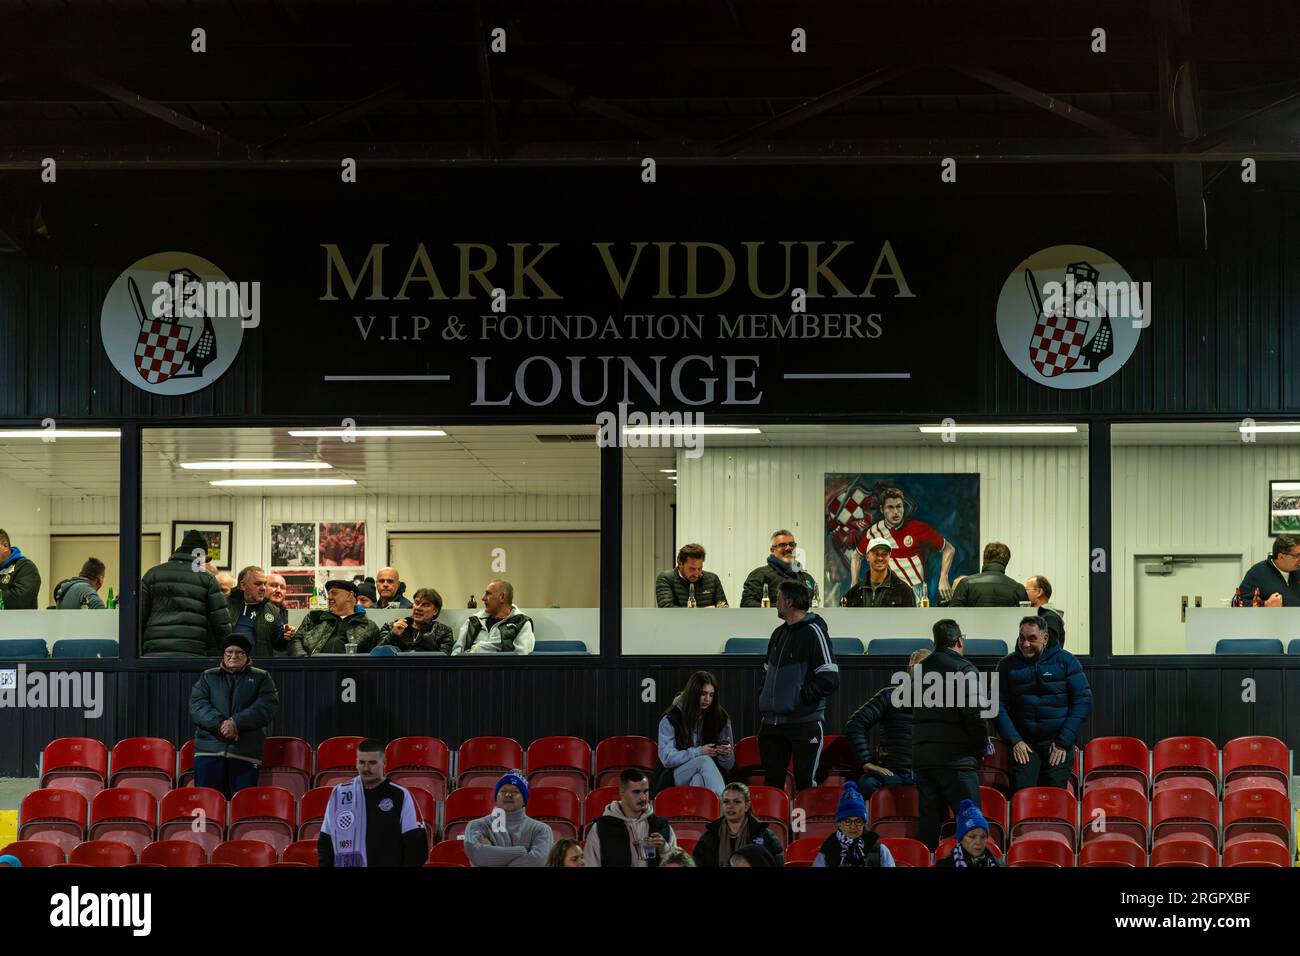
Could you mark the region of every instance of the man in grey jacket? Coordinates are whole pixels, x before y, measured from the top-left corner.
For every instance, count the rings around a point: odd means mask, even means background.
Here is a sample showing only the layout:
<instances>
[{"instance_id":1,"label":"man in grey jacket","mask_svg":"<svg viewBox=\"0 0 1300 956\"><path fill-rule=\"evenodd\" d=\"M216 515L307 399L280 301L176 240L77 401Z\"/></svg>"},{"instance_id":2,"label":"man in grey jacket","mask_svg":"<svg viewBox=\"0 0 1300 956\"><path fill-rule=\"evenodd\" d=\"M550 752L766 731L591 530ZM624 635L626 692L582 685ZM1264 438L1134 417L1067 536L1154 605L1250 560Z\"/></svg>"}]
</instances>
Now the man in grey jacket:
<instances>
[{"instance_id":1,"label":"man in grey jacket","mask_svg":"<svg viewBox=\"0 0 1300 956\"><path fill-rule=\"evenodd\" d=\"M83 565L78 577L64 580L57 585L54 592L55 608L60 609L79 609L83 607L94 609L105 609L106 605L97 592L103 587L106 570L105 562L90 556Z\"/></svg>"},{"instance_id":2,"label":"man in grey jacket","mask_svg":"<svg viewBox=\"0 0 1300 956\"><path fill-rule=\"evenodd\" d=\"M528 799L528 787L521 774L510 772L501 777L495 785L495 809L491 815L469 822L464 835L464 848L471 865L477 867L541 867L545 864L553 842L553 833L548 825L528 818L525 809Z\"/></svg>"},{"instance_id":3,"label":"man in grey jacket","mask_svg":"<svg viewBox=\"0 0 1300 956\"><path fill-rule=\"evenodd\" d=\"M252 666L250 641L242 634L236 633L225 638L221 664L202 673L191 691L189 713L195 727L195 786L212 788L230 797L243 788L256 785L263 752L266 726L274 719L279 707L278 693L269 672Z\"/></svg>"}]
</instances>

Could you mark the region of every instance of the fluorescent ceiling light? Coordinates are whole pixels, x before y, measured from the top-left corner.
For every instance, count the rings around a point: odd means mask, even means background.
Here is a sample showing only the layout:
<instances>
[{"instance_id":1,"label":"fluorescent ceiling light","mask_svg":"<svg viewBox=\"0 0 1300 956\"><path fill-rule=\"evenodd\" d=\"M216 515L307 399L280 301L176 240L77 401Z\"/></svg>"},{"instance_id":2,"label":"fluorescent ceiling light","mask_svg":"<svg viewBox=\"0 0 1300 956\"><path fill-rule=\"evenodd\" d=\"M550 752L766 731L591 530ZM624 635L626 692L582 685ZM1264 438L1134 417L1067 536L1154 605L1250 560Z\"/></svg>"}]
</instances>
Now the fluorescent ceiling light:
<instances>
[{"instance_id":1,"label":"fluorescent ceiling light","mask_svg":"<svg viewBox=\"0 0 1300 956\"><path fill-rule=\"evenodd\" d=\"M953 425L949 426L937 425L935 426L917 426L922 434L950 434L954 433L965 434L1076 434L1079 426L1071 425Z\"/></svg>"},{"instance_id":2,"label":"fluorescent ceiling light","mask_svg":"<svg viewBox=\"0 0 1300 956\"><path fill-rule=\"evenodd\" d=\"M1262 425L1239 425L1239 432L1244 434L1255 433L1300 433L1300 424L1264 424Z\"/></svg>"},{"instance_id":3,"label":"fluorescent ceiling light","mask_svg":"<svg viewBox=\"0 0 1300 956\"><path fill-rule=\"evenodd\" d=\"M623 433L629 435L719 435L742 434L761 434L761 429L735 426L700 425L696 426L635 426L624 428Z\"/></svg>"},{"instance_id":4,"label":"fluorescent ceiling light","mask_svg":"<svg viewBox=\"0 0 1300 956\"><path fill-rule=\"evenodd\" d=\"M0 438L35 438L49 440L61 438L120 438L120 430L61 429L56 427L48 429L41 428L14 430L0 430Z\"/></svg>"},{"instance_id":5,"label":"fluorescent ceiling light","mask_svg":"<svg viewBox=\"0 0 1300 956\"><path fill-rule=\"evenodd\" d=\"M211 461L185 462L180 464L181 469L195 470L321 470L332 469L332 465L326 462L314 461L238 460L213 460Z\"/></svg>"},{"instance_id":6,"label":"fluorescent ceiling light","mask_svg":"<svg viewBox=\"0 0 1300 956\"><path fill-rule=\"evenodd\" d=\"M363 428L332 428L291 430L287 433L293 437L445 437L447 433L443 430L433 429L385 428Z\"/></svg>"},{"instance_id":7,"label":"fluorescent ceiling light","mask_svg":"<svg viewBox=\"0 0 1300 956\"><path fill-rule=\"evenodd\" d=\"M248 478L246 479L223 479L209 481L210 485L220 487L306 487L329 486L349 486L358 484L354 479L324 478Z\"/></svg>"},{"instance_id":8,"label":"fluorescent ceiling light","mask_svg":"<svg viewBox=\"0 0 1300 956\"><path fill-rule=\"evenodd\" d=\"M677 469L660 469L659 471L662 473L675 475L677 473Z\"/></svg>"}]
</instances>

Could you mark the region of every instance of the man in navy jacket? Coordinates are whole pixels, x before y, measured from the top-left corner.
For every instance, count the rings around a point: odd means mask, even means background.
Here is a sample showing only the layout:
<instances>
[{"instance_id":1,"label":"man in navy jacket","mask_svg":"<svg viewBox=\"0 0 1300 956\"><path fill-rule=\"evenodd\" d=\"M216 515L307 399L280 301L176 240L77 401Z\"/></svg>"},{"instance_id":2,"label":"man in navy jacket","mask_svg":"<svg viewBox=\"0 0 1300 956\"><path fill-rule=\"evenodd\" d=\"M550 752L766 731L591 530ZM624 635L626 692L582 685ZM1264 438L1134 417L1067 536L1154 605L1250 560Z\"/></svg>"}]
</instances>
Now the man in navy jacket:
<instances>
[{"instance_id":1,"label":"man in navy jacket","mask_svg":"<svg viewBox=\"0 0 1300 956\"><path fill-rule=\"evenodd\" d=\"M1080 664L1052 638L1040 617L1028 616L1021 619L1016 650L998 664L999 711L995 720L1002 739L1012 748L1011 779L1013 792L1026 787L1039 786L1065 787L1073 764L1073 750L1081 725L1091 710L1092 694Z\"/></svg>"}]
</instances>

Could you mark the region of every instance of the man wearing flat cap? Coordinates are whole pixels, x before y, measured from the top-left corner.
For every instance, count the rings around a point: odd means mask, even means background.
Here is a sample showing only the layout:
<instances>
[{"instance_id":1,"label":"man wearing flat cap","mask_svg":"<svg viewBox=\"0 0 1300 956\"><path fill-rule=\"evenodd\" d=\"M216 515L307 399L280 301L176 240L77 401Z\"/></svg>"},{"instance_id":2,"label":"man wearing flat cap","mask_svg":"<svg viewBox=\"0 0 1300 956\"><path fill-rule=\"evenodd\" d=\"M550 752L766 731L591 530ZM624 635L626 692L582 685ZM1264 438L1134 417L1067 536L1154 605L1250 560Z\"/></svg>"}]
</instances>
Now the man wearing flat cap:
<instances>
[{"instance_id":1,"label":"man wearing flat cap","mask_svg":"<svg viewBox=\"0 0 1300 956\"><path fill-rule=\"evenodd\" d=\"M215 789L229 798L241 789L257 785L267 725L274 719L279 707L278 693L269 672L252 665L252 644L243 633L234 633L224 639L220 666L203 671L190 694L189 714L195 726L195 786Z\"/></svg>"},{"instance_id":2,"label":"man wearing flat cap","mask_svg":"<svg viewBox=\"0 0 1300 956\"><path fill-rule=\"evenodd\" d=\"M309 656L321 653L346 654L348 644L356 644L355 654L368 654L379 641L379 628L357 604L358 586L353 582L339 579L327 581L326 586L328 610L310 611L304 618L294 634L294 641L301 641L302 651Z\"/></svg>"},{"instance_id":3,"label":"man wearing flat cap","mask_svg":"<svg viewBox=\"0 0 1300 956\"><path fill-rule=\"evenodd\" d=\"M890 569L890 558L893 547L892 541L884 537L875 537L867 542L866 554L868 565L868 575L863 582L850 589L845 597L844 605L850 607L915 607L915 596L911 588Z\"/></svg>"}]
</instances>

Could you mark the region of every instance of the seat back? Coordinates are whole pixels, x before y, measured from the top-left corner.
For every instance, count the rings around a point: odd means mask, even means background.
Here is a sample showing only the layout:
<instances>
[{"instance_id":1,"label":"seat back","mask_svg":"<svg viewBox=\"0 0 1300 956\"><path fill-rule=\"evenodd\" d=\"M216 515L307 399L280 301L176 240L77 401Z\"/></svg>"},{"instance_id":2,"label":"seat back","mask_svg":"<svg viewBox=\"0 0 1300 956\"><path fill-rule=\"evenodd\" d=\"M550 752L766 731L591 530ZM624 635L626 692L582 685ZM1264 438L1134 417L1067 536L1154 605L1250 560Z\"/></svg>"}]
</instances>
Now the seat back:
<instances>
[{"instance_id":1,"label":"seat back","mask_svg":"<svg viewBox=\"0 0 1300 956\"><path fill-rule=\"evenodd\" d=\"M673 823L698 821L708 823L721 817L721 807L719 797L712 791L703 787L676 786L666 788L654 799L653 810L654 814Z\"/></svg>"},{"instance_id":2,"label":"seat back","mask_svg":"<svg viewBox=\"0 0 1300 956\"><path fill-rule=\"evenodd\" d=\"M1147 845L1149 813L1149 805L1144 795L1127 788L1091 787L1084 794L1081 818L1081 840L1086 843L1109 834L1119 834L1131 837L1143 847Z\"/></svg>"},{"instance_id":3,"label":"seat back","mask_svg":"<svg viewBox=\"0 0 1300 956\"><path fill-rule=\"evenodd\" d=\"M605 810L611 802L619 799L619 786L604 786L594 789L589 793L584 801L584 812L583 816L584 830L589 830L597 818L604 814Z\"/></svg>"},{"instance_id":4,"label":"seat back","mask_svg":"<svg viewBox=\"0 0 1300 956\"><path fill-rule=\"evenodd\" d=\"M33 791L23 798L20 805L18 836L20 840L43 840L57 844L67 853L85 838L88 805L84 796L75 790L46 788Z\"/></svg>"},{"instance_id":5,"label":"seat back","mask_svg":"<svg viewBox=\"0 0 1300 956\"><path fill-rule=\"evenodd\" d=\"M176 749L170 741L151 737L134 737L124 739L113 747L110 756L110 770L108 782L110 787L124 786L146 789L158 800L173 786L176 764Z\"/></svg>"},{"instance_id":6,"label":"seat back","mask_svg":"<svg viewBox=\"0 0 1300 956\"><path fill-rule=\"evenodd\" d=\"M1147 866L1147 854L1144 847L1129 839L1104 839L1088 840L1085 829L1085 842L1079 852L1079 867L1130 867L1134 868Z\"/></svg>"},{"instance_id":7,"label":"seat back","mask_svg":"<svg viewBox=\"0 0 1300 956\"><path fill-rule=\"evenodd\" d=\"M1005 657L1008 653L1007 641L1000 639L974 638L965 639L963 654L968 657L978 656Z\"/></svg>"},{"instance_id":8,"label":"seat back","mask_svg":"<svg viewBox=\"0 0 1300 956\"><path fill-rule=\"evenodd\" d=\"M530 788L530 794L527 806L527 816L538 821L548 823L557 839L577 839L581 831L583 805L576 794L566 788L546 787Z\"/></svg>"},{"instance_id":9,"label":"seat back","mask_svg":"<svg viewBox=\"0 0 1300 956\"><path fill-rule=\"evenodd\" d=\"M356 747L366 738L359 736L345 735L330 738L322 742L317 749L315 763L316 772L312 782L313 787L331 786L352 779L357 775L356 766Z\"/></svg>"},{"instance_id":10,"label":"seat back","mask_svg":"<svg viewBox=\"0 0 1300 956\"><path fill-rule=\"evenodd\" d=\"M1242 775L1272 776L1280 778L1287 785L1290 781L1290 754L1285 742L1269 736L1250 736L1232 739L1225 744L1222 755L1223 775L1225 782Z\"/></svg>"},{"instance_id":11,"label":"seat back","mask_svg":"<svg viewBox=\"0 0 1300 956\"><path fill-rule=\"evenodd\" d=\"M757 655L767 653L769 638L748 638L734 637L726 640L723 649L724 655Z\"/></svg>"},{"instance_id":12,"label":"seat back","mask_svg":"<svg viewBox=\"0 0 1300 956\"><path fill-rule=\"evenodd\" d=\"M1219 765L1220 757L1217 745L1207 738L1196 736L1179 736L1159 740L1152 752L1152 779L1157 782L1168 777L1193 777L1206 779L1217 785L1219 777Z\"/></svg>"},{"instance_id":13,"label":"seat back","mask_svg":"<svg viewBox=\"0 0 1300 956\"><path fill-rule=\"evenodd\" d=\"M1222 858L1222 867L1269 867L1288 868L1292 866L1288 847L1271 840L1238 839L1231 841L1225 845Z\"/></svg>"},{"instance_id":14,"label":"seat back","mask_svg":"<svg viewBox=\"0 0 1300 956\"><path fill-rule=\"evenodd\" d=\"M648 738L639 736L618 736L605 739L598 744L595 753L595 786L599 788L617 784L619 775L624 768L637 767L649 772L654 769L657 759L657 744Z\"/></svg>"},{"instance_id":15,"label":"seat back","mask_svg":"<svg viewBox=\"0 0 1300 956\"><path fill-rule=\"evenodd\" d=\"M1067 839L1072 849L1077 843L1077 825L1078 813L1076 799L1064 789L1052 787L1030 787L1021 789L1014 794L1011 805L1011 842L1013 847L1022 834L1033 832L1047 832L1058 833Z\"/></svg>"},{"instance_id":16,"label":"seat back","mask_svg":"<svg viewBox=\"0 0 1300 956\"><path fill-rule=\"evenodd\" d=\"M316 787L306 793L301 800L299 808L299 821L298 840L313 839L318 834L333 788L329 787Z\"/></svg>"},{"instance_id":17,"label":"seat back","mask_svg":"<svg viewBox=\"0 0 1300 956\"><path fill-rule=\"evenodd\" d=\"M793 841L785 849L785 865L790 866L810 866L815 860L820 851L824 838L812 837L802 837Z\"/></svg>"},{"instance_id":18,"label":"seat back","mask_svg":"<svg viewBox=\"0 0 1300 956\"><path fill-rule=\"evenodd\" d=\"M53 659L115 659L119 656L118 641L110 639L61 639L54 642L50 655Z\"/></svg>"},{"instance_id":19,"label":"seat back","mask_svg":"<svg viewBox=\"0 0 1300 956\"><path fill-rule=\"evenodd\" d=\"M457 787L493 786L500 776L511 770L521 770L524 766L524 755L522 746L512 738L483 736L469 739L462 744L457 753Z\"/></svg>"},{"instance_id":20,"label":"seat back","mask_svg":"<svg viewBox=\"0 0 1300 956\"><path fill-rule=\"evenodd\" d=\"M269 737L264 740L263 760L259 772L258 785L262 787L281 787L291 793L295 801L299 800L310 786L314 767L314 759L311 745L305 740L295 737Z\"/></svg>"},{"instance_id":21,"label":"seat back","mask_svg":"<svg viewBox=\"0 0 1300 956\"><path fill-rule=\"evenodd\" d=\"M789 842L789 823L791 815L791 807L789 798L782 789L764 786L750 787L751 811L755 818L767 824L783 846Z\"/></svg>"},{"instance_id":22,"label":"seat back","mask_svg":"<svg viewBox=\"0 0 1300 956\"><path fill-rule=\"evenodd\" d=\"M1225 842L1248 834L1260 837L1271 837L1279 839L1284 845L1289 845L1290 835L1291 804L1289 797L1271 788L1265 789L1235 790L1226 794L1223 803L1223 837Z\"/></svg>"},{"instance_id":23,"label":"seat back","mask_svg":"<svg viewBox=\"0 0 1300 956\"><path fill-rule=\"evenodd\" d=\"M888 848L897 867L928 868L932 865L931 854L927 847L918 840L906 838L882 838L880 842Z\"/></svg>"},{"instance_id":24,"label":"seat back","mask_svg":"<svg viewBox=\"0 0 1300 956\"><path fill-rule=\"evenodd\" d=\"M590 770L592 763L592 751L586 741L575 737L555 736L541 738L533 742L528 748L525 759L530 787L564 786L573 791L581 801L585 797L590 785Z\"/></svg>"},{"instance_id":25,"label":"seat back","mask_svg":"<svg viewBox=\"0 0 1300 956\"><path fill-rule=\"evenodd\" d=\"M281 862L288 863L302 863L314 867L318 866L318 850L316 840L301 840L291 844L283 850Z\"/></svg>"},{"instance_id":26,"label":"seat back","mask_svg":"<svg viewBox=\"0 0 1300 956\"><path fill-rule=\"evenodd\" d=\"M389 743L386 752L386 768L392 781L410 789L420 789L429 793L436 802L446 799L448 782L451 776L451 761L450 750L444 742L437 738L425 736L409 736L396 739Z\"/></svg>"},{"instance_id":27,"label":"seat back","mask_svg":"<svg viewBox=\"0 0 1300 956\"><path fill-rule=\"evenodd\" d=\"M242 867L267 867L276 862L277 853L272 846L264 842L256 840L235 840L222 843L212 852L212 862L231 864Z\"/></svg>"},{"instance_id":28,"label":"seat back","mask_svg":"<svg viewBox=\"0 0 1300 956\"><path fill-rule=\"evenodd\" d=\"M1085 787L1088 780L1095 775L1132 777L1141 780L1144 788L1149 780L1150 755L1147 747L1141 740L1131 737L1112 736L1092 739L1084 748L1083 768Z\"/></svg>"},{"instance_id":29,"label":"seat back","mask_svg":"<svg viewBox=\"0 0 1300 956\"><path fill-rule=\"evenodd\" d=\"M1010 794L1010 755L1006 744L998 738L991 738L993 752L985 755L981 758L979 772L981 786L996 790L1004 795Z\"/></svg>"},{"instance_id":30,"label":"seat back","mask_svg":"<svg viewBox=\"0 0 1300 956\"><path fill-rule=\"evenodd\" d=\"M228 834L230 840L260 840L275 848L277 855L294 840L296 819L296 805L293 795L283 787L248 787L237 792L231 800L231 819Z\"/></svg>"},{"instance_id":31,"label":"seat back","mask_svg":"<svg viewBox=\"0 0 1300 956\"><path fill-rule=\"evenodd\" d=\"M1153 845L1150 858L1150 867L1218 867L1219 863L1216 847L1206 841L1194 839L1168 839L1160 841Z\"/></svg>"},{"instance_id":32,"label":"seat back","mask_svg":"<svg viewBox=\"0 0 1300 956\"><path fill-rule=\"evenodd\" d=\"M906 656L917 650L924 649L931 649L934 643L930 640L914 638L877 638L868 640L866 654L871 655L881 655Z\"/></svg>"},{"instance_id":33,"label":"seat back","mask_svg":"<svg viewBox=\"0 0 1300 956\"><path fill-rule=\"evenodd\" d=\"M463 834L469 821L490 815L495 805L493 791L486 787L471 787L453 790L449 795L444 808L444 825L443 842L448 842Z\"/></svg>"},{"instance_id":34,"label":"seat back","mask_svg":"<svg viewBox=\"0 0 1300 956\"><path fill-rule=\"evenodd\" d=\"M1024 838L1012 843L1006 855L1006 865L1013 867L1049 867L1066 868L1075 866L1074 854L1071 848L1063 842L1057 840Z\"/></svg>"},{"instance_id":35,"label":"seat back","mask_svg":"<svg viewBox=\"0 0 1300 956\"><path fill-rule=\"evenodd\" d=\"M71 789L80 792L88 801L107 784L109 763L108 751L103 743L92 738L70 737L53 740L42 752L40 786L44 788Z\"/></svg>"},{"instance_id":36,"label":"seat back","mask_svg":"<svg viewBox=\"0 0 1300 956\"><path fill-rule=\"evenodd\" d=\"M49 655L49 646L44 638L9 638L0 640L0 660L18 660L47 659Z\"/></svg>"},{"instance_id":37,"label":"seat back","mask_svg":"<svg viewBox=\"0 0 1300 956\"><path fill-rule=\"evenodd\" d=\"M225 795L211 788L187 787L170 791L164 796L159 808L159 824L157 835L159 841L182 841L198 845L207 857L226 837L227 809Z\"/></svg>"},{"instance_id":38,"label":"seat back","mask_svg":"<svg viewBox=\"0 0 1300 956\"><path fill-rule=\"evenodd\" d=\"M119 867L137 862L137 849L130 845L113 839L97 839L81 843L70 852L69 863L79 863L97 867Z\"/></svg>"},{"instance_id":39,"label":"seat back","mask_svg":"<svg viewBox=\"0 0 1300 956\"><path fill-rule=\"evenodd\" d=\"M195 867L207 861L209 855L199 844L186 840L160 840L148 844L140 853L141 863L159 864L170 867Z\"/></svg>"},{"instance_id":40,"label":"seat back","mask_svg":"<svg viewBox=\"0 0 1300 956\"><path fill-rule=\"evenodd\" d=\"M0 849L0 855L12 855L18 858L23 867L49 867L66 862L66 854L60 846L52 842L29 840L21 840L12 842Z\"/></svg>"},{"instance_id":41,"label":"seat back","mask_svg":"<svg viewBox=\"0 0 1300 956\"><path fill-rule=\"evenodd\" d=\"M1283 645L1280 639L1254 638L1225 638L1216 641L1214 653L1218 655L1231 655L1235 654L1250 655L1282 655L1284 651Z\"/></svg>"},{"instance_id":42,"label":"seat back","mask_svg":"<svg viewBox=\"0 0 1300 956\"><path fill-rule=\"evenodd\" d=\"M1198 834L1217 847L1218 841L1220 807L1216 796L1198 788L1178 788L1157 792L1151 807L1151 836L1153 844L1169 838L1184 838L1188 834Z\"/></svg>"},{"instance_id":43,"label":"seat back","mask_svg":"<svg viewBox=\"0 0 1300 956\"><path fill-rule=\"evenodd\" d=\"M470 863L464 849L463 840L449 839L441 842L432 847L429 853L428 862L437 864L469 867Z\"/></svg>"},{"instance_id":44,"label":"seat back","mask_svg":"<svg viewBox=\"0 0 1300 956\"><path fill-rule=\"evenodd\" d=\"M195 741L191 738L184 742L178 751L176 781L176 788L192 787L195 773L194 767L195 751Z\"/></svg>"}]
</instances>

